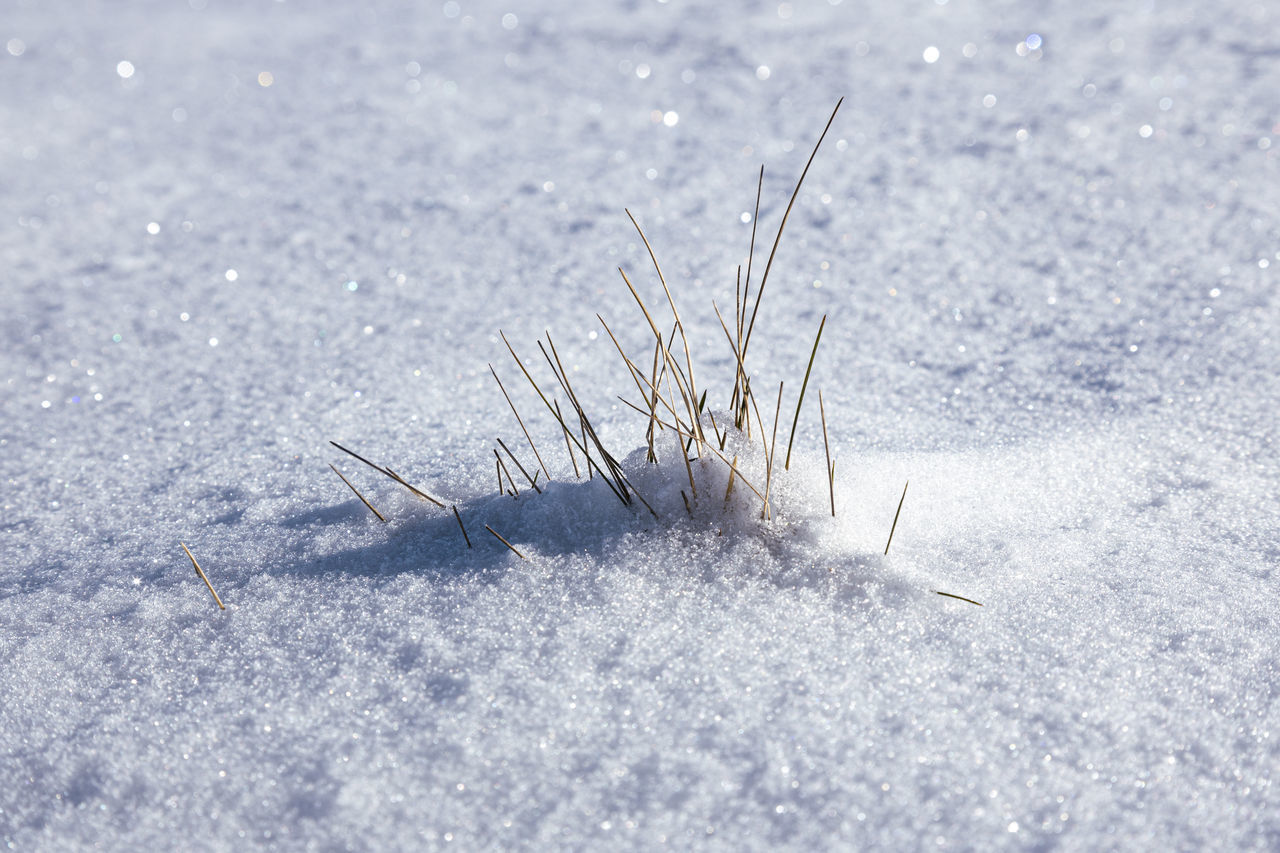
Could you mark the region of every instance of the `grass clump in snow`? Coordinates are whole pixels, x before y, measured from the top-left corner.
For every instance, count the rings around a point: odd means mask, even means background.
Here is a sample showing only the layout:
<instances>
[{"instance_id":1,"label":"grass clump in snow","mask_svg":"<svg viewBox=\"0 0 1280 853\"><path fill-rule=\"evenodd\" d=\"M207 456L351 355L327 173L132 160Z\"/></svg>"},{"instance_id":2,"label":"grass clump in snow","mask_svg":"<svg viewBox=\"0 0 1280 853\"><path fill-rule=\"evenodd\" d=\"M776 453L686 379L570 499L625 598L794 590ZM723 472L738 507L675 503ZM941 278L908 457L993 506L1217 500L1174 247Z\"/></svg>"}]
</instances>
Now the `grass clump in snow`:
<instances>
[{"instance_id":1,"label":"grass clump in snow","mask_svg":"<svg viewBox=\"0 0 1280 853\"><path fill-rule=\"evenodd\" d=\"M817 140L790 197L757 284L755 280L755 250L764 168L759 173L751 238L745 272L739 265L733 311L729 321L715 302L711 303L733 357L726 408L717 411L707 406L708 392L698 381L685 324L654 249L637 218L625 211L644 245L663 292L665 310L653 311L622 267L618 271L644 320L636 322L651 335L652 353L633 359L603 316L596 315L612 341L636 390L635 399L617 398L644 419L644 445L621 458L607 448L576 390L549 331L535 343L541 357L526 363L503 331L500 339L559 431L576 478L591 481L595 487L577 488L555 481L510 390L491 363L489 370L514 415L536 464L526 465L500 436L493 450L497 496L464 503L466 514L478 514L489 533L521 560L527 557L499 529L539 536L546 547L562 546L574 535L568 529L623 523L636 512L670 524L683 517L718 533L777 542L794 537L815 541L828 537L819 528L828 508L836 516L835 477L821 388L818 393L826 463L819 474L814 464L790 470L798 422L827 318L819 323L790 422L786 451L779 464L778 444L785 386L759 394L747 360L763 296L787 222L809 170L839 110L838 102ZM445 503L415 487L387 467L380 466L333 441L334 446L443 509ZM474 547L457 504L449 507L468 549ZM887 556L906 497L905 487L884 547ZM598 502L602 485L617 503L618 518ZM550 371L552 381L543 384L533 374ZM528 504L521 493L527 489L538 495ZM376 515L383 516L356 492Z\"/></svg>"},{"instance_id":2,"label":"grass clump in snow","mask_svg":"<svg viewBox=\"0 0 1280 853\"><path fill-rule=\"evenodd\" d=\"M750 508L765 522L774 518L773 496L784 385L761 406L746 361L762 299L785 227L808 171L841 106L838 102L813 148L784 213L758 283L753 290L756 227L753 223L745 277L739 267L732 321L727 323L718 306L712 303L733 356L734 369L727 408L718 419L707 406L707 391L698 384L685 324L654 249L637 218L626 211L648 253L670 312L670 329L660 323L623 268L618 270L653 337L653 354L639 363L628 354L605 318L597 316L615 346L638 394L637 400L619 399L646 419L643 464L629 457L625 464L606 449L572 385L549 333L536 343L558 389L550 399L504 334L502 338L518 367L561 430L576 472L580 453L589 478L599 475L622 505L639 505L656 517L661 516L656 506L683 512L690 517L730 514ZM783 470L789 469L800 412L826 319L822 317L793 414ZM490 364L494 376L543 471L547 470L509 393ZM830 465L828 444L827 484L834 515L834 468ZM505 466L498 455L499 489L517 490L508 474L505 488L502 477ZM764 168L760 169L755 207L758 220ZM499 440L511 461L525 471L513 453ZM562 395L568 403L562 411L558 398ZM662 464L669 453L675 465ZM772 423L765 419L772 403Z\"/></svg>"},{"instance_id":3,"label":"grass clump in snow","mask_svg":"<svg viewBox=\"0 0 1280 853\"><path fill-rule=\"evenodd\" d=\"M620 504L659 519L677 516L721 522L755 519L753 526L774 521L779 497L797 498L796 479L779 491L778 436L783 410L784 383L762 400L754 386L747 360L763 295L789 218L806 176L842 104L837 103L812 149L779 224L758 282L754 281L757 230L765 167L760 169L746 270L739 265L732 318L727 322L718 304L712 303L732 356L733 371L725 408L717 413L707 406L708 392L698 382L685 325L654 248L634 214L625 211L646 249L670 313L670 326L648 305L624 269L618 271L652 336L653 349L640 360L632 359L607 321L597 313L636 388L637 398L619 400L645 418L644 448L621 459L607 448L583 404L549 332L535 344L542 358L527 364L504 333L500 337L519 370L559 430L576 477L600 481ZM553 478L510 391L491 363L489 368L537 463L527 467L500 437L493 449L498 495L519 498L524 487L541 495ZM826 321L825 314L817 330L795 407L781 469L789 472L800 414ZM334 441L334 446L442 509L447 504L414 486L386 466L378 465ZM822 492L835 516L834 466L827 437L825 411L819 391L826 463ZM468 547L473 546L457 506L450 507ZM383 521L385 517L343 477L362 502ZM524 556L495 529L489 531L516 554ZM545 391L533 371L552 374ZM819 491L807 487L804 494L809 500Z\"/></svg>"}]
</instances>

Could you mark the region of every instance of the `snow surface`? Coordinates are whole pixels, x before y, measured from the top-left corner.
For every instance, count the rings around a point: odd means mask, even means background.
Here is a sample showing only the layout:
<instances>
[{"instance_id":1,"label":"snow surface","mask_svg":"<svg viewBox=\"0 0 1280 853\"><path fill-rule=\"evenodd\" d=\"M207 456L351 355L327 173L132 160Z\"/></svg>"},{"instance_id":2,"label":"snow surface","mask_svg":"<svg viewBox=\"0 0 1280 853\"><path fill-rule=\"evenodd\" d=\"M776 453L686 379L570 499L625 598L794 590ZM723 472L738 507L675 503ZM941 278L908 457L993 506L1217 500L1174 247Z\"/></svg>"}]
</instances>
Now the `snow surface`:
<instances>
[{"instance_id":1,"label":"snow surface","mask_svg":"<svg viewBox=\"0 0 1280 853\"><path fill-rule=\"evenodd\" d=\"M12 849L652 849L1277 849L1280 845L1280 683L1277 269L1280 265L1277 9L1268 3L1114 2L666 3L328 3L148 0L120 5L6 0L0 20L0 334L0 477L0 841ZM829 315L792 460L765 524L741 487L727 509L705 493L692 519L682 511L680 462L643 463L644 420L614 399L637 393L594 313L601 312L639 361L652 347L615 267L625 266L652 306L663 298L623 206L643 222L680 304L712 410L726 407L733 364L710 305L732 306L734 268L746 259L757 166L766 163L760 241L767 243L817 133L840 95L847 99L799 197L772 275L749 360L762 389L784 380L790 409L821 315ZM598 480L576 481L555 431L496 334L501 328L534 367L535 341L549 328L589 412L661 517L623 507ZM542 495L497 496L491 450L496 436L533 463L486 363L492 362L519 404L555 478ZM467 550L453 519L328 445L334 439L459 505L476 546ZM837 469L837 517L829 517L816 391L823 389ZM392 520L380 525L327 468L333 462ZM219 612L177 543L190 545L228 606ZM882 548L906 479L911 483L889 555ZM482 530L487 522L529 558L521 560Z\"/></svg>"}]
</instances>

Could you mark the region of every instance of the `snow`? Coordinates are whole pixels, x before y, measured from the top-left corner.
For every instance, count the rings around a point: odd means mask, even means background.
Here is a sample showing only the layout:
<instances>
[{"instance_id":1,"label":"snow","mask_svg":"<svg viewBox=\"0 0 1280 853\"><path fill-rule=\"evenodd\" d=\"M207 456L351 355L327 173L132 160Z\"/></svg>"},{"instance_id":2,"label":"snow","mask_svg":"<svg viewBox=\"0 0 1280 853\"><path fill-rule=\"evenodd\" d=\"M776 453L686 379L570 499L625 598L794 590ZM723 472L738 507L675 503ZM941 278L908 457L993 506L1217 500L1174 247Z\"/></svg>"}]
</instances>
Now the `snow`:
<instances>
[{"instance_id":1,"label":"snow","mask_svg":"<svg viewBox=\"0 0 1280 853\"><path fill-rule=\"evenodd\" d=\"M1276 453L1278 216L1275 10L1264 4L1128 3L751 3L734 10L682 2L511 5L147 0L119 8L11 0L0 23L0 295L0 478L0 842L12 849L654 849L1274 849L1280 845L1277 579L1280 479ZM749 358L763 410L785 380L779 455L820 318L828 316L787 472L775 462L771 514L711 455L684 466L664 431L649 465L636 390L596 312L639 364L652 358L652 338L615 268L622 266L665 324L664 296L624 207L645 227L683 315L699 383L723 427L735 364L711 305L732 313L735 268L746 261L758 166L764 163L758 266L824 120L846 98L797 200L765 293ZM622 504L600 479L576 479L560 433L506 351L500 329L551 391L535 342L549 333L600 436L654 512ZM537 464L487 365L494 364L553 476L515 498L497 493L492 449L500 436L532 473ZM458 508L473 548L453 517L332 447L335 440ZM729 449L754 487L764 482L759 429ZM822 390L836 470L836 516L831 517L817 395ZM228 607L220 612L177 543L188 544ZM382 525L327 468L332 462L390 519ZM884 547L906 481L911 481L888 555ZM685 512L690 474L702 493Z\"/></svg>"}]
</instances>

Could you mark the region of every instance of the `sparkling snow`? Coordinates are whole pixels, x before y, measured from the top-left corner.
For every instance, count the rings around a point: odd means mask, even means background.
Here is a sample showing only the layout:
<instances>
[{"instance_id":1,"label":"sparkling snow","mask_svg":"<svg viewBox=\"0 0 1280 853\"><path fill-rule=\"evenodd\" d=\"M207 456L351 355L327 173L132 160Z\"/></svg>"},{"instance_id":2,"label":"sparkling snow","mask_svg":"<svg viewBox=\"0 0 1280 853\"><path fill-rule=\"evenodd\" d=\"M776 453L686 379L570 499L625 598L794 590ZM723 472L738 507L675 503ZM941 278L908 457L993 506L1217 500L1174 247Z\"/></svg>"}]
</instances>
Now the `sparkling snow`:
<instances>
[{"instance_id":1,"label":"sparkling snow","mask_svg":"<svg viewBox=\"0 0 1280 853\"><path fill-rule=\"evenodd\" d=\"M116 6L9 0L0 19L0 479L0 844L11 849L707 849L1275 849L1280 846L1280 628L1279 291L1280 235L1278 10L1264 3L1100 2L743 3L336 3L152 0ZM838 98L846 98L790 216L748 358L763 406L785 379L780 454L819 320L828 316L788 471L775 474L772 520L715 458L693 462L702 491L690 516L679 492L690 484L668 432L645 463L645 419L616 400L638 394L596 312L640 363L653 356L647 328L616 271L621 265L655 309L666 301L624 207L640 220L674 289L710 411L727 408L734 363L711 305L732 312L735 268L747 260L758 166L765 165L755 276L817 134ZM535 342L549 330L585 407L655 513L623 506L599 479L575 479L562 439L503 345L499 329L548 383ZM492 449L500 436L532 471L533 455L487 367L492 362L520 409L554 479L515 498L498 494ZM474 547L465 546L456 519L333 448L335 439L460 509ZM831 517L817 397L822 388L836 473L836 518ZM188 543L228 606L220 612L177 543ZM391 520L382 525L328 469L332 462ZM745 470L762 471L758 429L739 450ZM888 555L884 545L905 481L910 485Z\"/></svg>"}]
</instances>

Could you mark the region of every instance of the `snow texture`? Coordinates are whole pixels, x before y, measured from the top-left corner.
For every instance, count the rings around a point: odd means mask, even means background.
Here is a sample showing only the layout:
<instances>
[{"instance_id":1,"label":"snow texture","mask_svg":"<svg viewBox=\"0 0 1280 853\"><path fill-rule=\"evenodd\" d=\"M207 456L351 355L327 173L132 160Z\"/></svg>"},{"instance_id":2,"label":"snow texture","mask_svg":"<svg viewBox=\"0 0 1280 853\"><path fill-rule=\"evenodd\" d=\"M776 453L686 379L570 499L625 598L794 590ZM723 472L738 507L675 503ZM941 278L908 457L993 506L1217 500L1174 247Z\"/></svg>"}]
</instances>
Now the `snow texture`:
<instances>
[{"instance_id":1,"label":"snow texture","mask_svg":"<svg viewBox=\"0 0 1280 853\"><path fill-rule=\"evenodd\" d=\"M16 850L825 849L1277 849L1280 845L1280 672L1280 467L1277 463L1280 87L1275 6L1248 2L863 2L379 3L147 0L121 5L7 0L0 21L0 482L0 844ZM652 358L653 340L615 269L621 265L666 325L665 299L624 206L644 225L682 312L699 384L723 426L735 366L711 303L731 314L736 266L746 262L759 164L766 163L754 279L812 145L839 96L846 98L791 213L747 357L764 410L784 379L780 455L816 328L828 316L788 470L771 482L772 519L713 456L690 463L701 492L686 513L688 476L669 430L645 462L645 419L616 400L639 396L596 312L640 364ZM561 435L498 338L499 328L551 391L535 342L549 330L593 424L656 514L619 502L600 477L576 479ZM512 498L495 487L495 438L537 465L487 366L491 362L519 407L553 478ZM460 509L474 547L466 548L455 518L330 446L335 439ZM822 390L836 470L836 517L831 514L816 391ZM759 428L736 451L753 486L763 479ZM228 607L219 611L177 543L188 543ZM327 467L333 462L390 521L381 525ZM911 480L889 554L883 548L906 480Z\"/></svg>"}]
</instances>

